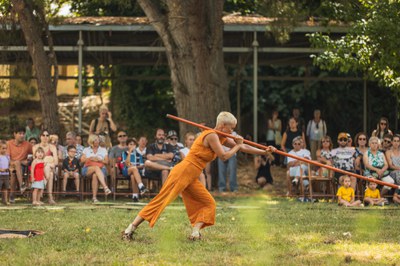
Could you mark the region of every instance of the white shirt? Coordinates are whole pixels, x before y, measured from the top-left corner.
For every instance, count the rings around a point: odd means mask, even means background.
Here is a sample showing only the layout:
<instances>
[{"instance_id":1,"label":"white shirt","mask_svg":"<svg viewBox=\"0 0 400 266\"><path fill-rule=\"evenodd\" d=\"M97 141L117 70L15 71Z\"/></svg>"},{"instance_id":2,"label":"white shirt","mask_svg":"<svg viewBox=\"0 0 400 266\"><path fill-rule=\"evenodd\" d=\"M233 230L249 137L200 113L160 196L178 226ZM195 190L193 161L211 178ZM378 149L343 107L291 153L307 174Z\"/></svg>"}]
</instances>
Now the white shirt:
<instances>
[{"instance_id":1,"label":"white shirt","mask_svg":"<svg viewBox=\"0 0 400 266\"><path fill-rule=\"evenodd\" d=\"M106 148L100 147L98 147L97 153L94 153L92 147L88 147L83 150L82 154L86 156L86 158L94 157L98 157L99 159L104 160L107 155L108 155L107 152Z\"/></svg>"}]
</instances>

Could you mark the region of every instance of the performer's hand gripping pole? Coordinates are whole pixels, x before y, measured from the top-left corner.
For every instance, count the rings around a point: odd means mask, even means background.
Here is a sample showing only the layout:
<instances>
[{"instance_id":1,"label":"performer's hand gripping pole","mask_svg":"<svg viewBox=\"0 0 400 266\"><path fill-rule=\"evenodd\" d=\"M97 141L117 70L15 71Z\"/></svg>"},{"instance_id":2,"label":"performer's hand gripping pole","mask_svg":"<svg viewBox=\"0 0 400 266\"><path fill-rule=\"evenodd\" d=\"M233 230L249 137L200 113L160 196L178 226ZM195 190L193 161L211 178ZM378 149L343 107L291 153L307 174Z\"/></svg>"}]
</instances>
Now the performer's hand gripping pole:
<instances>
[{"instance_id":1,"label":"performer's hand gripping pole","mask_svg":"<svg viewBox=\"0 0 400 266\"><path fill-rule=\"evenodd\" d=\"M380 185L391 187L396 189L400 189L399 185L389 183L376 179L363 176L350 172L327 165L319 163L319 162L296 156L276 149L272 151L272 152L301 161L314 165L328 169L342 174L351 176L368 181L376 183ZM230 138L235 139L235 136L218 130L213 129L209 127L190 121L173 115L167 114L167 118L173 119L205 130L212 130L218 134ZM268 147L255 142L244 139L243 142L247 144L267 151Z\"/></svg>"}]
</instances>

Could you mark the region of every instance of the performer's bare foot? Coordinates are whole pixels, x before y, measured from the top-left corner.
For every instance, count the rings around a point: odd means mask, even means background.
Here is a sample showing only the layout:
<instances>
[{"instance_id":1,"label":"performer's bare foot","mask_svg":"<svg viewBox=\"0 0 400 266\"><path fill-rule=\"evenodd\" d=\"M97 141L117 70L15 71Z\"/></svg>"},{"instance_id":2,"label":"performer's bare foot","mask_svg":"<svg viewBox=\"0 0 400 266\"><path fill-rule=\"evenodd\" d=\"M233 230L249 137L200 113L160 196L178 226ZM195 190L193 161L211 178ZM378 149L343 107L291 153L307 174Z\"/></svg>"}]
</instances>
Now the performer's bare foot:
<instances>
[{"instance_id":1,"label":"performer's bare foot","mask_svg":"<svg viewBox=\"0 0 400 266\"><path fill-rule=\"evenodd\" d=\"M124 232L126 231L122 231L121 234L121 238L124 242L125 241L129 242L133 240L133 232L127 233Z\"/></svg>"},{"instance_id":2,"label":"performer's bare foot","mask_svg":"<svg viewBox=\"0 0 400 266\"><path fill-rule=\"evenodd\" d=\"M189 240L193 241L197 241L202 239L202 236L200 232L198 231L193 231L189 238Z\"/></svg>"}]
</instances>

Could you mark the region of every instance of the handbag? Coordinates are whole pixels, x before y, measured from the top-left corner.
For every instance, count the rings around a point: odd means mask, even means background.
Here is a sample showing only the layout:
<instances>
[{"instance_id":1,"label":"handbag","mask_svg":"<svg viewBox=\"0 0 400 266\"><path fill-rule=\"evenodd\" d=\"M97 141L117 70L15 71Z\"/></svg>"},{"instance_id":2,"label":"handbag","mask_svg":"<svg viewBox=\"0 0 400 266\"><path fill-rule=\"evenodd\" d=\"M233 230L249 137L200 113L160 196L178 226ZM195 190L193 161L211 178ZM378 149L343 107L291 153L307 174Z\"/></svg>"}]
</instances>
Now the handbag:
<instances>
[{"instance_id":1,"label":"handbag","mask_svg":"<svg viewBox=\"0 0 400 266\"><path fill-rule=\"evenodd\" d=\"M275 131L275 145L280 145L282 140L282 136L280 131Z\"/></svg>"}]
</instances>

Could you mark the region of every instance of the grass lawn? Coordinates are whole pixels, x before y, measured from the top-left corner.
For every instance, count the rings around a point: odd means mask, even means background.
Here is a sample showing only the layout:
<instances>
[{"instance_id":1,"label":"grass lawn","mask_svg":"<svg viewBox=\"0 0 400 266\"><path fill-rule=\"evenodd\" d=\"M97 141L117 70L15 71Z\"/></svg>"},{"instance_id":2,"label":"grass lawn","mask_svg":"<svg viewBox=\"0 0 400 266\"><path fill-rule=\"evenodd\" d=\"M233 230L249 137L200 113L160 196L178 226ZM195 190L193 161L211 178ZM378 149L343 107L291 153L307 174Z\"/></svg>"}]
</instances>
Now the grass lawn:
<instances>
[{"instance_id":1,"label":"grass lawn","mask_svg":"<svg viewBox=\"0 0 400 266\"><path fill-rule=\"evenodd\" d=\"M302 203L292 200L277 198L270 198L260 193L250 197L217 198L217 225L204 229L202 241L190 242L187 238L190 233L190 226L182 204L179 199L163 213L155 228L150 229L145 222L139 229L133 242L127 243L120 240L120 232L134 217L141 206L130 206L133 210L121 209L108 206L97 206L92 209L79 209L80 205L89 208L90 204L65 203L67 208L61 211L28 208L23 210L0 210L0 228L43 230L46 234L28 239L0 239L0 265L86 265L90 264L111 265L295 265L400 265L400 239L399 220L400 208L390 207L378 207L355 210L340 208L334 203Z\"/></svg>"}]
</instances>

